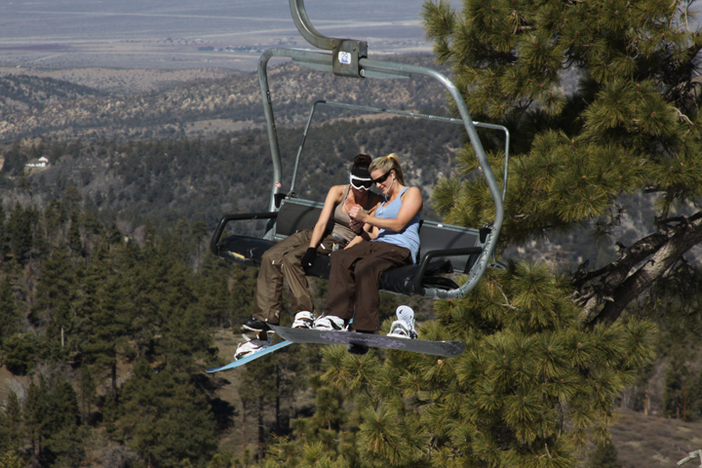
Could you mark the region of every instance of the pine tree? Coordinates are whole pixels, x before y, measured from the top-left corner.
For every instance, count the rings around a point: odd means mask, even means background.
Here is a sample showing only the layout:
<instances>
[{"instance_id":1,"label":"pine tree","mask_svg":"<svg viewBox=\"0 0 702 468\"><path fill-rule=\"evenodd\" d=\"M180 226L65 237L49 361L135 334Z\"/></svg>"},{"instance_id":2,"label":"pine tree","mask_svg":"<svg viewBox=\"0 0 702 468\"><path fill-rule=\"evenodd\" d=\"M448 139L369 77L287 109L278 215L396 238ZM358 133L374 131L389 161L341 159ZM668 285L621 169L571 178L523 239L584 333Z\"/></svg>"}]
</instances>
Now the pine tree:
<instances>
[{"instance_id":1,"label":"pine tree","mask_svg":"<svg viewBox=\"0 0 702 468\"><path fill-rule=\"evenodd\" d=\"M40 378L40 385L36 385L32 380L27 390L27 395L24 403L23 412L26 430L31 443L33 458L40 459L42 456L43 438L47 431L47 421L45 417L47 405L47 395L44 378Z\"/></svg>"},{"instance_id":2,"label":"pine tree","mask_svg":"<svg viewBox=\"0 0 702 468\"><path fill-rule=\"evenodd\" d=\"M73 213L77 213L81 211L81 202L83 201L83 197L78 189L75 185L71 184L63 191L62 198L65 202L68 211Z\"/></svg>"},{"instance_id":3,"label":"pine tree","mask_svg":"<svg viewBox=\"0 0 702 468\"><path fill-rule=\"evenodd\" d=\"M64 466L78 467L85 458L85 447L84 442L87 435L87 429L80 426L80 415L76 393L68 382L58 380L51 383L47 396L47 401L44 418L47 431L44 435L45 441L45 446L42 456L45 465L54 464Z\"/></svg>"},{"instance_id":4,"label":"pine tree","mask_svg":"<svg viewBox=\"0 0 702 468\"><path fill-rule=\"evenodd\" d=\"M198 291L200 291L200 302L205 313L208 325L212 327L229 328L232 324L232 312L230 304L229 277L231 274L231 269L228 265L211 255L206 255L202 266L197 277L198 285ZM249 293L251 298L255 290L253 289Z\"/></svg>"},{"instance_id":5,"label":"pine tree","mask_svg":"<svg viewBox=\"0 0 702 468\"><path fill-rule=\"evenodd\" d=\"M36 206L32 206L27 209L27 213L30 219L30 224L32 232L32 248L30 252L33 258L42 257L50 251L49 246L50 245L45 235L45 229L42 220L42 211Z\"/></svg>"},{"instance_id":6,"label":"pine tree","mask_svg":"<svg viewBox=\"0 0 702 468\"><path fill-rule=\"evenodd\" d=\"M116 223L112 222L109 228L108 237L108 241L110 245L115 245L123 243L123 235Z\"/></svg>"},{"instance_id":7,"label":"pine tree","mask_svg":"<svg viewBox=\"0 0 702 468\"><path fill-rule=\"evenodd\" d=\"M0 203L0 261L3 260L8 251L8 236L6 222L6 215L4 207Z\"/></svg>"},{"instance_id":8,"label":"pine tree","mask_svg":"<svg viewBox=\"0 0 702 468\"><path fill-rule=\"evenodd\" d=\"M0 455L0 468L25 468L27 465L21 458L15 450L12 450L5 452Z\"/></svg>"},{"instance_id":9,"label":"pine tree","mask_svg":"<svg viewBox=\"0 0 702 468\"><path fill-rule=\"evenodd\" d=\"M14 139L11 148L3 154L4 159L4 163L1 171L7 173L14 175L20 174L24 169L27 159L26 155L24 155L21 149L21 145L22 141L19 139Z\"/></svg>"},{"instance_id":10,"label":"pine tree","mask_svg":"<svg viewBox=\"0 0 702 468\"><path fill-rule=\"evenodd\" d=\"M75 318L72 310L76 285L75 270L64 247L60 247L53 250L49 259L42 264L37 285L36 300L32 308L30 318L34 324L46 327L46 334L47 348L55 359L60 359L66 356L70 348L66 343L74 338L73 333L76 327Z\"/></svg>"},{"instance_id":11,"label":"pine tree","mask_svg":"<svg viewBox=\"0 0 702 468\"><path fill-rule=\"evenodd\" d=\"M503 273L490 273L471 295L456 300L437 303L437 321L421 325L420 338L432 340L459 339L466 343L466 351L458 357L449 359L400 351L378 352L374 350L361 357L350 356L344 347L324 347L325 369L317 389L317 415L294 424L296 436L306 444L283 457L292 448L284 442L271 448L271 456L289 459L286 467L319 453L333 463L375 467L398 466L487 467L572 467L593 433L596 441L608 439L607 427L617 418L613 411L621 391L635 380L641 368L653 359L653 326L647 322L619 320L613 324L601 323L589 329L580 319L578 309L568 298L569 287L542 267L515 265ZM340 408L353 408L348 416Z\"/></svg>"},{"instance_id":12,"label":"pine tree","mask_svg":"<svg viewBox=\"0 0 702 468\"><path fill-rule=\"evenodd\" d=\"M261 459L269 436L265 422L265 409L271 406L276 397L276 362L272 356L266 356L257 360L257 366L244 369L240 376L241 388L247 388L246 392L240 395L242 402L242 413L246 413L248 408L250 414L256 422L255 429L257 450L257 458ZM242 414L243 417L248 419L246 414Z\"/></svg>"},{"instance_id":13,"label":"pine tree","mask_svg":"<svg viewBox=\"0 0 702 468\"><path fill-rule=\"evenodd\" d=\"M188 376L174 371L168 366L159 370L153 369L145 359L140 359L135 364L132 375L121 389L118 428L118 434L125 443L138 453L147 464L156 468L163 467L176 466L187 460L196 465L200 461L210 460L216 449L215 424L205 395L190 382Z\"/></svg>"},{"instance_id":14,"label":"pine tree","mask_svg":"<svg viewBox=\"0 0 702 468\"><path fill-rule=\"evenodd\" d=\"M80 404L83 423L89 423L91 418L91 412L92 404L97 400L97 384L93 376L92 366L87 365L83 365L80 369L79 379L78 383L80 394Z\"/></svg>"},{"instance_id":15,"label":"pine tree","mask_svg":"<svg viewBox=\"0 0 702 468\"><path fill-rule=\"evenodd\" d=\"M10 213L7 222L7 230L9 238L10 251L15 257L18 262L22 262L33 246L32 225L31 214L23 208L21 204L17 203Z\"/></svg>"},{"instance_id":16,"label":"pine tree","mask_svg":"<svg viewBox=\"0 0 702 468\"><path fill-rule=\"evenodd\" d=\"M589 468L622 468L622 465L618 458L618 454L615 445L610 441L608 441L597 445L594 451L589 455Z\"/></svg>"},{"instance_id":17,"label":"pine tree","mask_svg":"<svg viewBox=\"0 0 702 468\"><path fill-rule=\"evenodd\" d=\"M79 339L77 345L84 365L93 365L95 369L101 369L109 377L112 398L117 398L117 367L120 356L125 356L129 347L127 343L132 331L129 320L132 313L128 297L129 292L125 287L121 278L108 276L108 266L100 261L94 261L82 282L80 298L76 305L76 313L79 323Z\"/></svg>"},{"instance_id":18,"label":"pine tree","mask_svg":"<svg viewBox=\"0 0 702 468\"><path fill-rule=\"evenodd\" d=\"M9 371L16 375L24 375L33 368L37 361L37 355L40 347L39 341L33 333L26 333L24 334L14 334L4 340L3 347L4 356L3 363Z\"/></svg>"},{"instance_id":19,"label":"pine tree","mask_svg":"<svg viewBox=\"0 0 702 468\"><path fill-rule=\"evenodd\" d=\"M619 247L619 257L604 266L584 263L572 279L577 297L587 321L616 320L630 303L648 292L652 303L663 294L657 284L676 284L696 299L683 304L686 311L696 308L701 283L688 281L692 268L684 258L702 239L702 212L697 210L702 193L701 124L698 115L700 100L697 58L702 40L689 18L692 1L657 2L648 0L560 1L464 0L461 12L455 11L446 1L424 3L423 16L428 37L433 40L438 62L449 65L474 119L507 124L513 137L502 244L517 245L555 233L571 232L586 224L597 239L608 239L629 207L624 195L635 194L657 209L640 238ZM449 178L436 189L436 207L453 224L479 226L491 219L494 209L484 183L479 178L463 184ZM578 79L577 88L569 95L561 89L565 70ZM489 151L499 179L504 156L498 151ZM460 158L467 169L477 167L469 149ZM494 148L489 136L485 137L487 149Z\"/></svg>"},{"instance_id":20,"label":"pine tree","mask_svg":"<svg viewBox=\"0 0 702 468\"><path fill-rule=\"evenodd\" d=\"M234 323L241 323L248 318L252 316L254 304L254 294L256 286L257 269L247 268L241 266L235 265L232 271L230 283L231 310L232 312L231 321Z\"/></svg>"},{"instance_id":21,"label":"pine tree","mask_svg":"<svg viewBox=\"0 0 702 468\"><path fill-rule=\"evenodd\" d=\"M22 448L25 442L23 433L22 410L19 400L15 392L11 392L8 396L4 412L0 414L0 453L7 453L8 451L19 450Z\"/></svg>"},{"instance_id":22,"label":"pine tree","mask_svg":"<svg viewBox=\"0 0 702 468\"><path fill-rule=\"evenodd\" d=\"M687 422L688 419L686 413L693 406L688 404L688 389L692 380L690 377L690 372L686 365L683 357L674 355L664 375L663 388L663 414L668 417L677 418Z\"/></svg>"},{"instance_id":23,"label":"pine tree","mask_svg":"<svg viewBox=\"0 0 702 468\"><path fill-rule=\"evenodd\" d=\"M16 304L9 276L5 276L0 282L0 350L3 350L3 341L10 337L11 335L20 331L20 322L21 318L19 310Z\"/></svg>"},{"instance_id":24,"label":"pine tree","mask_svg":"<svg viewBox=\"0 0 702 468\"><path fill-rule=\"evenodd\" d=\"M50 239L50 244L57 247L62 240L64 231L64 225L68 219L68 217L64 205L55 199L52 199L45 208L43 214L45 231L45 237Z\"/></svg>"},{"instance_id":25,"label":"pine tree","mask_svg":"<svg viewBox=\"0 0 702 468\"><path fill-rule=\"evenodd\" d=\"M68 245L73 253L79 255L83 253L83 242L78 221L76 213L71 218L70 226L67 233L68 241Z\"/></svg>"},{"instance_id":26,"label":"pine tree","mask_svg":"<svg viewBox=\"0 0 702 468\"><path fill-rule=\"evenodd\" d=\"M208 233L207 224L202 221L197 221L193 224L191 234L196 246L196 270L198 270L201 263L201 244L203 239Z\"/></svg>"}]
</instances>

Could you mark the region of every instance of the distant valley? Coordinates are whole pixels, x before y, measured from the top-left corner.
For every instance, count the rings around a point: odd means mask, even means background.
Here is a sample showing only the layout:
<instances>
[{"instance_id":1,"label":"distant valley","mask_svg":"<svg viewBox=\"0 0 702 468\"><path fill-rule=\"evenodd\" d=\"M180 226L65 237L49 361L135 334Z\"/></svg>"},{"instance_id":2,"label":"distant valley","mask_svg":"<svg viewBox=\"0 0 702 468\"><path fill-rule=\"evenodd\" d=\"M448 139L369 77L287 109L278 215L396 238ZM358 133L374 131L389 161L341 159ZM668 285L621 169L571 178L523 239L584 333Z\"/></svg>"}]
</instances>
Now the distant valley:
<instances>
[{"instance_id":1,"label":"distant valley","mask_svg":"<svg viewBox=\"0 0 702 468\"><path fill-rule=\"evenodd\" d=\"M265 209L272 176L268 141L265 135L260 90L254 73L203 71L200 78L194 71L170 72L135 70L131 73L106 69L54 71L50 77L8 73L0 77L0 137L4 146L6 184L16 185L24 173L31 184L31 198L41 205L61 196L69 186L79 187L87 205L121 223L128 234L148 218L168 226L180 219L205 221L210 228L227 211ZM456 153L462 147L460 126L355 113L320 113L312 126L294 190L312 199L323 199L328 183L343 183L347 164L358 151L376 156L397 152L403 159L409 180L430 195L437 176L456 170ZM410 80L352 80L333 77L291 63L272 67L269 74L286 174L284 190L291 188L292 163L300 138L300 132L313 102L319 99L448 115L441 87L425 78ZM414 54L394 57L395 60L432 66L430 55ZM47 168L23 169L26 162L43 156L50 160ZM5 191L4 202L7 206L27 195L17 191Z\"/></svg>"},{"instance_id":2,"label":"distant valley","mask_svg":"<svg viewBox=\"0 0 702 468\"><path fill-rule=\"evenodd\" d=\"M95 68L180 70L208 68L221 68L246 71L255 70L261 50L280 46L301 48L310 46L300 36L293 23L288 0L233 0L226 2L215 0L202 0L195 2L184 0L151 0L147 2L135 0L112 0L108 2L88 2L77 0L37 0L32 2L0 1L0 66L36 67L58 69ZM331 37L351 38L367 41L372 54L429 52L432 48L425 38L420 21L423 0L402 0L402 8L398 8L398 0L361 0L351 3L340 0L307 0L304 6L314 26L322 33ZM455 6L460 6L460 0L448 0Z\"/></svg>"}]
</instances>

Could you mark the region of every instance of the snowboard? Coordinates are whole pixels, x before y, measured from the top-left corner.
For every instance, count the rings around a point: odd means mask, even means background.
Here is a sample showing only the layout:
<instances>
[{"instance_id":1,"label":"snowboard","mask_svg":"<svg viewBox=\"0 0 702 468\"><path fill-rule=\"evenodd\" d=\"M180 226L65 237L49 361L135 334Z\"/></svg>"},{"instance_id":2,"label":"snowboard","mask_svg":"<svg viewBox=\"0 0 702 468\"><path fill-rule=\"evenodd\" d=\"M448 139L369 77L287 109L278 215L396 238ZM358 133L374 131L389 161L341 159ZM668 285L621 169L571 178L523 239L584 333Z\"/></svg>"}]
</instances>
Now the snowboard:
<instances>
[{"instance_id":1,"label":"snowboard","mask_svg":"<svg viewBox=\"0 0 702 468\"><path fill-rule=\"evenodd\" d=\"M213 373L217 372L236 368L270 353L271 353L291 344L291 341L283 341L281 342L270 346L263 349L259 351L248 355L243 358L234 361L226 365L218 367L214 367L206 369L206 373Z\"/></svg>"},{"instance_id":2,"label":"snowboard","mask_svg":"<svg viewBox=\"0 0 702 468\"><path fill-rule=\"evenodd\" d=\"M309 329L292 328L270 325L273 330L282 338L290 342L324 344L359 344L373 347L406 351L449 357L459 356L465 349L465 344L460 341L433 341L392 337L383 335L336 331L328 331Z\"/></svg>"}]
</instances>

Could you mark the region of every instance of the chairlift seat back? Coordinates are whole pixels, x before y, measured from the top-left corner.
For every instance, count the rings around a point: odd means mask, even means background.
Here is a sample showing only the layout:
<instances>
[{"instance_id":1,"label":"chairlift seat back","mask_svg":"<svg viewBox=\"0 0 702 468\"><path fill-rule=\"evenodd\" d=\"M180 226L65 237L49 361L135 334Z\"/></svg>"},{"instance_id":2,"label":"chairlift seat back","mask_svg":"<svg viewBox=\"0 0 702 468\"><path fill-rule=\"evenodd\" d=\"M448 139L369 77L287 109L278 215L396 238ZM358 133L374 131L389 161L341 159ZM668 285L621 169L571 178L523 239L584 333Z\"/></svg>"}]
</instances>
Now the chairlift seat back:
<instances>
[{"instance_id":1,"label":"chairlift seat back","mask_svg":"<svg viewBox=\"0 0 702 468\"><path fill-rule=\"evenodd\" d=\"M222 218L213 238L212 249L217 256L231 262L252 266L260 266L263 253L277 242L301 230L314 228L324 203L296 198L283 200L279 212L229 215ZM439 252L454 249L475 248L473 253L456 255L439 255L426 261L420 283L416 278L421 269L420 264L409 265L387 271L381 277L380 286L381 290L406 295L424 295L424 288L449 290L459 288L454 279L444 276L453 272L468 274L483 247L479 230L423 220L420 227L420 260L429 252ZM275 221L263 238L235 235L219 240L227 222L235 220L257 219L268 218ZM328 256L318 256L307 275L328 279L330 270L330 260Z\"/></svg>"}]
</instances>

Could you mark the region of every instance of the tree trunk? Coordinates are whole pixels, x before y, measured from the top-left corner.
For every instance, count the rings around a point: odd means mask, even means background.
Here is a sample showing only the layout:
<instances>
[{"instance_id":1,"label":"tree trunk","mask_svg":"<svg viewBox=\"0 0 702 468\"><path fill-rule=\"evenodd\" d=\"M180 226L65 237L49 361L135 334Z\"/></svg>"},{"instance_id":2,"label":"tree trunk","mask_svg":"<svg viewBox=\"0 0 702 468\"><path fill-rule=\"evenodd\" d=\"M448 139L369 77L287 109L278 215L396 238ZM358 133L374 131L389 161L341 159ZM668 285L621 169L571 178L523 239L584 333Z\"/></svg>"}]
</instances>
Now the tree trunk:
<instances>
[{"instance_id":1,"label":"tree trunk","mask_svg":"<svg viewBox=\"0 0 702 468\"><path fill-rule=\"evenodd\" d=\"M264 451L265 434L264 427L264 420L263 416L264 408L264 398L259 396L258 427L258 443L259 447L258 454L258 460L260 461L263 459Z\"/></svg>"},{"instance_id":2,"label":"tree trunk","mask_svg":"<svg viewBox=\"0 0 702 468\"><path fill-rule=\"evenodd\" d=\"M280 415L280 400L281 402L280 395L281 394L280 387L280 367L276 364L275 368L276 370L276 398L275 402L276 420L276 434L282 434L282 427Z\"/></svg>"}]
</instances>

